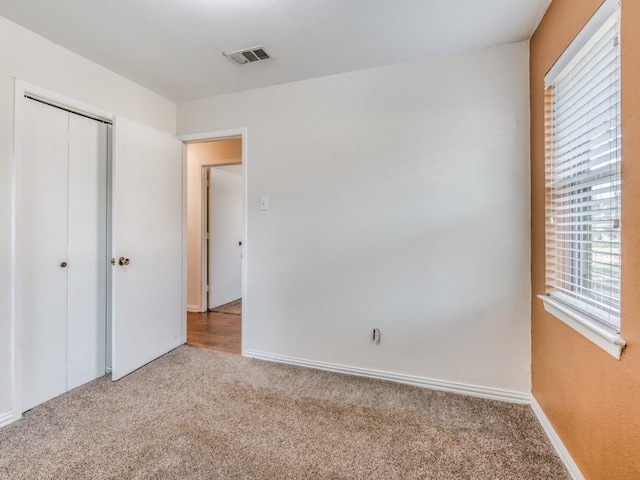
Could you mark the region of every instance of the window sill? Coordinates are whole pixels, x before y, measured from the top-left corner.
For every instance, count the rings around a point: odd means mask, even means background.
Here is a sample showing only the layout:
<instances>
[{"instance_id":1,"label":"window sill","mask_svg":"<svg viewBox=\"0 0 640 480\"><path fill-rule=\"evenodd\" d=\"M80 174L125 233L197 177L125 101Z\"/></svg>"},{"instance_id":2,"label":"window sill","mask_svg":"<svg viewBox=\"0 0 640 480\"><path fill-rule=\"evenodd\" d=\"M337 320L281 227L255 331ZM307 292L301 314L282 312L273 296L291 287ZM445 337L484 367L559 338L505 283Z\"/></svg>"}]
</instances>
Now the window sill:
<instances>
[{"instance_id":1,"label":"window sill","mask_svg":"<svg viewBox=\"0 0 640 480\"><path fill-rule=\"evenodd\" d=\"M564 303L547 295L539 295L538 298L542 300L546 311L560 320L614 357L619 360L626 343L615 330L609 328L592 319L588 316L578 311Z\"/></svg>"}]
</instances>

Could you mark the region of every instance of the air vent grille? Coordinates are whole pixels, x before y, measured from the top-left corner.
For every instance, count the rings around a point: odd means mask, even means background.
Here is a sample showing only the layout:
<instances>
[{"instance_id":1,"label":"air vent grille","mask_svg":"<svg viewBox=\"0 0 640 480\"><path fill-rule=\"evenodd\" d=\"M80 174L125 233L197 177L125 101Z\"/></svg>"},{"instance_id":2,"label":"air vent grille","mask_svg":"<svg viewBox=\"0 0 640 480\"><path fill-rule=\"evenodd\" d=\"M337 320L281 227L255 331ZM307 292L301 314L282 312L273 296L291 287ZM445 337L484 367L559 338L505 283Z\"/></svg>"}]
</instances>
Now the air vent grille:
<instances>
[{"instance_id":1,"label":"air vent grille","mask_svg":"<svg viewBox=\"0 0 640 480\"><path fill-rule=\"evenodd\" d=\"M272 58L271 54L270 54L263 45L243 49L230 52L224 52L224 55L229 58L236 63L242 65L256 62Z\"/></svg>"}]
</instances>

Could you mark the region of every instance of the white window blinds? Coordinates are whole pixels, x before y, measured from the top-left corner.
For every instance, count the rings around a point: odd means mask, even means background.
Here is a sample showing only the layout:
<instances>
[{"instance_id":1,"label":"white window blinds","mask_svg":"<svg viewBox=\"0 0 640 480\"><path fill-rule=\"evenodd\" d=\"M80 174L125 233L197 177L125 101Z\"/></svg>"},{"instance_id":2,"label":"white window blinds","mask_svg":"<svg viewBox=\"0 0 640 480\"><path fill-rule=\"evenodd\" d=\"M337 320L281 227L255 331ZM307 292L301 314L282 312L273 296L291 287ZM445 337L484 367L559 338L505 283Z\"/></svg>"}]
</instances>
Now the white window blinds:
<instances>
[{"instance_id":1,"label":"white window blinds","mask_svg":"<svg viewBox=\"0 0 640 480\"><path fill-rule=\"evenodd\" d=\"M621 119L620 10L618 5L607 2L609 9L605 17L600 13L596 28L591 21L586 28L588 39L582 33L576 40L582 42L578 47L572 45L567 51L571 58L563 57L547 78L546 125L547 224L546 228L547 282L548 294L619 330L620 318L621 264Z\"/></svg>"}]
</instances>

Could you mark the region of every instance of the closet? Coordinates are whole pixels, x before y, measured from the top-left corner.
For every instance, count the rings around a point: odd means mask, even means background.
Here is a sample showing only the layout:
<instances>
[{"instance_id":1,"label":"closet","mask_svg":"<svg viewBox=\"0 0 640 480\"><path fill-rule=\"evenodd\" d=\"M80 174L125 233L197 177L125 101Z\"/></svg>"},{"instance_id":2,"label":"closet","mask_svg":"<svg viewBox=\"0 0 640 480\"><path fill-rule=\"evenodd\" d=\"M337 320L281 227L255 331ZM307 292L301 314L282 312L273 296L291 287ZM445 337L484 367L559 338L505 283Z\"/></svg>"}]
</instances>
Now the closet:
<instances>
[{"instance_id":1,"label":"closet","mask_svg":"<svg viewBox=\"0 0 640 480\"><path fill-rule=\"evenodd\" d=\"M67 391L105 374L106 362L107 260L107 201L109 140L111 133L111 125L31 99L24 98L21 184L18 191L21 208L20 217L17 295L16 307L21 320L22 412Z\"/></svg>"}]
</instances>

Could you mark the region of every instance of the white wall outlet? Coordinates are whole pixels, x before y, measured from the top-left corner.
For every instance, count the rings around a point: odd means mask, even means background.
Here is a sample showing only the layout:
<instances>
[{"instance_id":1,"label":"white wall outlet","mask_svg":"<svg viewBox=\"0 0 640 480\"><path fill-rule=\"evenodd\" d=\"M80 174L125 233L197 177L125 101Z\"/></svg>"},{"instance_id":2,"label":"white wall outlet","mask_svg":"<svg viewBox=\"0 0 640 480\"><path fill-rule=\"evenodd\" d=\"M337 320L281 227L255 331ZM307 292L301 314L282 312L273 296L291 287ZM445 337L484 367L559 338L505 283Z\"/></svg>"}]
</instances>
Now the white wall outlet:
<instances>
[{"instance_id":1,"label":"white wall outlet","mask_svg":"<svg viewBox=\"0 0 640 480\"><path fill-rule=\"evenodd\" d=\"M263 211L267 211L268 209L268 197L266 196L262 196L260 202L260 210Z\"/></svg>"}]
</instances>

